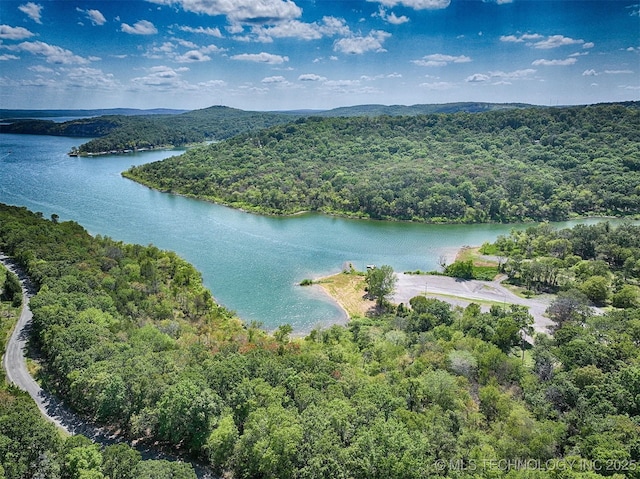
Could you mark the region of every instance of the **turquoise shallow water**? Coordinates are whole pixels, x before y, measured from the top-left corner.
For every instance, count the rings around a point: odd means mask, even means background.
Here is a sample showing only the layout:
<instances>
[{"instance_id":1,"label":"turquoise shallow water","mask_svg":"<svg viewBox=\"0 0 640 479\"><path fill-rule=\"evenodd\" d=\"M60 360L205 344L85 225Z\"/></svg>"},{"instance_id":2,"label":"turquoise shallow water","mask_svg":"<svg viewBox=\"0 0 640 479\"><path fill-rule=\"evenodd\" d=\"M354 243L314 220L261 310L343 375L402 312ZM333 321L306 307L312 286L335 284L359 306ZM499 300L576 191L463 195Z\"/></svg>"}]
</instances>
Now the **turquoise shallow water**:
<instances>
[{"instance_id":1,"label":"turquoise shallow water","mask_svg":"<svg viewBox=\"0 0 640 479\"><path fill-rule=\"evenodd\" d=\"M158 151L127 155L86 158L68 157L66 152L83 142L76 138L0 134L0 202L27 207L47 215L58 214L61 220L75 220L93 234L101 234L123 241L154 245L175 251L192 263L202 272L204 281L218 302L235 311L246 321L261 321L267 330L288 322L298 331L306 331L318 325L326 325L343 320L339 308L317 290L298 286L302 279L322 276L339 271L345 262L350 261L360 270L367 264L390 264L396 271L436 269L441 254L450 254L465 245L478 245L510 231L515 225L429 225L341 219L312 214L286 218L263 217L204 202L158 192L121 177L120 173L130 166L158 160L180 152Z\"/></svg>"}]
</instances>

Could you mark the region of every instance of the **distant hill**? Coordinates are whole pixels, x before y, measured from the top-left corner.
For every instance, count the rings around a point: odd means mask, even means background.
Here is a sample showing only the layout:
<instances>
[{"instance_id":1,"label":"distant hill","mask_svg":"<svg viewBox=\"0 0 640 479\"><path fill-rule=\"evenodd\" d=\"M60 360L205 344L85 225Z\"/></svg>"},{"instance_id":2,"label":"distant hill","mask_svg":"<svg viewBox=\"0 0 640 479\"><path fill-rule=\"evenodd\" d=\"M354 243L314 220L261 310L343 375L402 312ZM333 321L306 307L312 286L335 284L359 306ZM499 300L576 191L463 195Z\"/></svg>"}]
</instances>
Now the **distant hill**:
<instances>
[{"instance_id":1,"label":"distant hill","mask_svg":"<svg viewBox=\"0 0 640 479\"><path fill-rule=\"evenodd\" d=\"M314 115L326 117L376 116L386 115L393 116L412 116L424 114L465 112L474 113L498 110L533 108L537 107L529 104L517 103L507 103L503 104L497 103L471 102L460 102L458 103L434 104L418 104L409 106L401 105L385 105L377 104L361 105L346 107L341 107L321 112L314 113Z\"/></svg>"},{"instance_id":2,"label":"distant hill","mask_svg":"<svg viewBox=\"0 0 640 479\"><path fill-rule=\"evenodd\" d=\"M495 111L505 111L544 108L536 105L515 103L458 102L460 103L404 105L380 105L374 104L335 108L331 110L299 110L266 112L241 110L224 106L213 106L208 108L189 111L161 109L146 110L124 109L100 110L0 110L0 118L5 118L0 125L0 133L36 134L90 138L95 138L75 149L74 154L99 154L107 152L121 152L139 149L150 149L167 146L181 146L207 141L218 141L246 132L291 122L300 118L315 117L342 117L413 116L433 114L469 113L477 114ZM55 122L46 118L82 115L82 118L62 122ZM638 108L638 102L626 102L621 104L628 108ZM106 115L84 117L93 113L110 112Z\"/></svg>"},{"instance_id":3,"label":"distant hill","mask_svg":"<svg viewBox=\"0 0 640 479\"><path fill-rule=\"evenodd\" d=\"M96 137L74 150L74 154L98 154L108 152L119 152L140 149L151 149L168 145L178 146L207 141L218 141L246 131L260 129L292 121L300 116L291 114L246 111L222 106L214 106L209 108L185 112L180 114L112 115L78 119L60 123L43 119L16 120L8 124L0 125L0 133L33 134L78 137Z\"/></svg>"},{"instance_id":4,"label":"distant hill","mask_svg":"<svg viewBox=\"0 0 640 479\"><path fill-rule=\"evenodd\" d=\"M71 109L49 110L21 109L0 109L0 121L4 120L21 119L34 119L58 117L93 117L109 115L139 116L146 115L170 115L181 114L190 110L167 109L163 108L149 109L112 108L114 109Z\"/></svg>"}]
</instances>

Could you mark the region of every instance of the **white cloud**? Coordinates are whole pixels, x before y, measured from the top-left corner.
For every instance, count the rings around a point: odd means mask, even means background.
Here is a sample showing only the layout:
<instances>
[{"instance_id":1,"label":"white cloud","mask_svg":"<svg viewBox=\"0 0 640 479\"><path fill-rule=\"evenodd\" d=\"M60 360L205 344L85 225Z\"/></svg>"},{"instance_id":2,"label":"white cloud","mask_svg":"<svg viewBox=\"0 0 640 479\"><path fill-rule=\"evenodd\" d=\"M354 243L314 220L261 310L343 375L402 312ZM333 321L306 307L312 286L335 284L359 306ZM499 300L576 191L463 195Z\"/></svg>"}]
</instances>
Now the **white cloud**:
<instances>
[{"instance_id":1,"label":"white cloud","mask_svg":"<svg viewBox=\"0 0 640 479\"><path fill-rule=\"evenodd\" d=\"M399 17L394 13L396 12L387 13L386 9L381 6L380 5L378 13L371 14L374 17L378 17L382 19L382 20L386 22L394 25L398 25L409 22L410 20L409 18L403 15Z\"/></svg>"},{"instance_id":2,"label":"white cloud","mask_svg":"<svg viewBox=\"0 0 640 479\"><path fill-rule=\"evenodd\" d=\"M76 8L77 11L85 14L86 16L91 22L94 25L100 26L106 24L106 19L100 11L93 9L85 10L78 8Z\"/></svg>"},{"instance_id":3,"label":"white cloud","mask_svg":"<svg viewBox=\"0 0 640 479\"><path fill-rule=\"evenodd\" d=\"M303 40L312 40L319 39L325 36L346 35L350 35L350 30L344 19L333 17L325 16L320 23L316 22L312 23L306 23L294 20L279 23L273 26L268 27L264 26L253 26L252 33L258 41L269 43L275 38L297 38ZM252 38L247 37L246 40L251 42Z\"/></svg>"},{"instance_id":4,"label":"white cloud","mask_svg":"<svg viewBox=\"0 0 640 479\"><path fill-rule=\"evenodd\" d=\"M512 72L492 71L488 73L493 77L512 80L525 79L536 73L537 70L533 69L525 69L521 70L516 70Z\"/></svg>"},{"instance_id":5,"label":"white cloud","mask_svg":"<svg viewBox=\"0 0 640 479\"><path fill-rule=\"evenodd\" d=\"M40 65L36 65L28 68L30 69L28 70L38 73L54 73L54 69Z\"/></svg>"},{"instance_id":6,"label":"white cloud","mask_svg":"<svg viewBox=\"0 0 640 479\"><path fill-rule=\"evenodd\" d=\"M431 90L438 90L438 91L450 89L456 86L454 85L456 84L449 82L425 82L427 83L422 83L418 86Z\"/></svg>"},{"instance_id":7,"label":"white cloud","mask_svg":"<svg viewBox=\"0 0 640 479\"><path fill-rule=\"evenodd\" d=\"M349 37L338 40L334 43L334 51L336 51L348 54L362 54L369 51L382 52L386 51L383 47L384 41L392 35L383 31L372 31L365 37Z\"/></svg>"},{"instance_id":8,"label":"white cloud","mask_svg":"<svg viewBox=\"0 0 640 479\"><path fill-rule=\"evenodd\" d=\"M501 41L506 42L518 43L529 42L543 38L545 38L539 34L524 34L520 36L511 35L505 36L501 36L500 39Z\"/></svg>"},{"instance_id":9,"label":"white cloud","mask_svg":"<svg viewBox=\"0 0 640 479\"><path fill-rule=\"evenodd\" d=\"M630 70L605 70L601 72L597 72L597 71L593 69L588 69L590 70L585 70L582 74L582 76L597 76L605 74L612 75L616 75L623 74L621 75L630 74L634 74L634 71Z\"/></svg>"},{"instance_id":10,"label":"white cloud","mask_svg":"<svg viewBox=\"0 0 640 479\"><path fill-rule=\"evenodd\" d=\"M194 88L182 79L181 73L188 70L188 68L180 68L176 69L166 66L157 66L148 70L148 74L144 76L135 78L131 80L134 91L146 90L159 91L175 91L176 89L189 90Z\"/></svg>"},{"instance_id":11,"label":"white cloud","mask_svg":"<svg viewBox=\"0 0 640 479\"><path fill-rule=\"evenodd\" d=\"M578 60L574 57L571 57L563 60L553 59L555 60L540 59L533 61L531 65L538 66L567 66L575 64Z\"/></svg>"},{"instance_id":12,"label":"white cloud","mask_svg":"<svg viewBox=\"0 0 640 479\"><path fill-rule=\"evenodd\" d=\"M175 51L177 47L174 43L170 42L165 42L160 45L154 44L150 48L144 55L145 57L153 59L159 59L167 56L172 57L170 56L175 55Z\"/></svg>"},{"instance_id":13,"label":"white cloud","mask_svg":"<svg viewBox=\"0 0 640 479\"><path fill-rule=\"evenodd\" d=\"M196 28L188 26L179 26L178 28L182 31L192 33L202 34L219 38L223 36L219 28L203 27L198 27Z\"/></svg>"},{"instance_id":14,"label":"white cloud","mask_svg":"<svg viewBox=\"0 0 640 479\"><path fill-rule=\"evenodd\" d=\"M206 46L198 47L195 43L179 39L173 39L177 43L165 42L159 46L155 45L145 54L146 57L154 59L168 58L179 63L205 62L211 60L210 54L223 52L226 50L213 44ZM183 53L177 53L178 46L186 47L187 51Z\"/></svg>"},{"instance_id":15,"label":"white cloud","mask_svg":"<svg viewBox=\"0 0 640 479\"><path fill-rule=\"evenodd\" d=\"M226 51L226 49L222 48L219 47L213 44L209 44L211 45L205 46L200 48L200 51L207 54L212 53L220 53Z\"/></svg>"},{"instance_id":16,"label":"white cloud","mask_svg":"<svg viewBox=\"0 0 640 479\"><path fill-rule=\"evenodd\" d=\"M184 63L199 62L210 61L211 59L209 56L198 50L190 50L181 55L175 56L174 60L179 63Z\"/></svg>"},{"instance_id":17,"label":"white cloud","mask_svg":"<svg viewBox=\"0 0 640 479\"><path fill-rule=\"evenodd\" d=\"M412 61L415 65L430 67L436 67L445 66L451 63L465 63L473 61L470 57L463 55L456 56L441 54L432 54L424 56L422 59Z\"/></svg>"},{"instance_id":18,"label":"white cloud","mask_svg":"<svg viewBox=\"0 0 640 479\"><path fill-rule=\"evenodd\" d=\"M325 85L331 87L350 87L357 86L361 85L359 80L329 80L325 82Z\"/></svg>"},{"instance_id":19,"label":"white cloud","mask_svg":"<svg viewBox=\"0 0 640 479\"><path fill-rule=\"evenodd\" d=\"M233 24L228 25L224 28L231 34L238 34L243 32L244 28L241 24L237 23L233 23Z\"/></svg>"},{"instance_id":20,"label":"white cloud","mask_svg":"<svg viewBox=\"0 0 640 479\"><path fill-rule=\"evenodd\" d=\"M73 88L80 88L94 90L114 90L122 87L113 74L105 73L99 69L84 67L79 68L67 69L63 70L68 73L65 80L66 85Z\"/></svg>"},{"instance_id":21,"label":"white cloud","mask_svg":"<svg viewBox=\"0 0 640 479\"><path fill-rule=\"evenodd\" d=\"M264 42L271 42L273 38L296 38L306 40L310 40L322 38L322 34L316 24L312 24L301 22L297 20L290 20L292 21L280 23L272 27L255 27L252 31L257 37L258 40Z\"/></svg>"},{"instance_id":22,"label":"white cloud","mask_svg":"<svg viewBox=\"0 0 640 479\"><path fill-rule=\"evenodd\" d=\"M298 78L299 81L311 82L315 82L326 81L327 79L328 78L315 74L301 74Z\"/></svg>"},{"instance_id":23,"label":"white cloud","mask_svg":"<svg viewBox=\"0 0 640 479\"><path fill-rule=\"evenodd\" d=\"M36 4L32 2L28 2L27 4L21 5L17 8L24 13L35 22L39 24L42 24L41 18L41 14L43 9L42 5Z\"/></svg>"},{"instance_id":24,"label":"white cloud","mask_svg":"<svg viewBox=\"0 0 640 479\"><path fill-rule=\"evenodd\" d=\"M482 83L491 81L494 84L503 84L510 83L511 80L524 80L529 78L537 71L534 69L526 69L522 70L517 70L510 72L496 71L492 71L485 73L476 73L467 77L465 81L469 83Z\"/></svg>"},{"instance_id":25,"label":"white cloud","mask_svg":"<svg viewBox=\"0 0 640 479\"><path fill-rule=\"evenodd\" d=\"M0 39L11 40L20 40L28 38L34 36L34 34L25 28L21 27L12 27L8 25L0 25Z\"/></svg>"},{"instance_id":26,"label":"white cloud","mask_svg":"<svg viewBox=\"0 0 640 479\"><path fill-rule=\"evenodd\" d=\"M290 60L287 56L283 56L262 52L258 54L241 54L232 56L231 59L236 60L243 61L247 61L259 63L276 64L281 64Z\"/></svg>"},{"instance_id":27,"label":"white cloud","mask_svg":"<svg viewBox=\"0 0 640 479\"><path fill-rule=\"evenodd\" d=\"M270 77L266 77L261 80L261 83L267 84L280 83L285 83L288 81L282 76L272 76Z\"/></svg>"},{"instance_id":28,"label":"white cloud","mask_svg":"<svg viewBox=\"0 0 640 479\"><path fill-rule=\"evenodd\" d=\"M580 39L574 39L560 35L552 35L543 40L537 42L533 44L533 47L537 49L551 49L569 45L581 44L585 44L584 40Z\"/></svg>"},{"instance_id":29,"label":"white cloud","mask_svg":"<svg viewBox=\"0 0 640 479\"><path fill-rule=\"evenodd\" d=\"M299 86L292 83L288 81L285 77L281 76L269 76L271 77L266 77L261 80L261 83L265 85L272 85L280 89L285 88L289 89L294 88L299 88Z\"/></svg>"},{"instance_id":30,"label":"white cloud","mask_svg":"<svg viewBox=\"0 0 640 479\"><path fill-rule=\"evenodd\" d=\"M165 5L177 5L186 11L213 16L222 15L226 16L230 22L275 22L297 18L302 15L302 9L298 7L295 3L289 0L147 0L153 3Z\"/></svg>"},{"instance_id":31,"label":"white cloud","mask_svg":"<svg viewBox=\"0 0 640 479\"><path fill-rule=\"evenodd\" d=\"M488 75L479 73L476 73L466 78L465 82L476 83L485 82L490 80L492 78Z\"/></svg>"},{"instance_id":32,"label":"white cloud","mask_svg":"<svg viewBox=\"0 0 640 479\"><path fill-rule=\"evenodd\" d=\"M57 46L47 44L47 43L38 41L34 42L24 42L17 45L4 47L12 51L19 51L28 52L34 55L46 57L45 58L48 63L59 64L88 64L90 60L74 54L70 51Z\"/></svg>"},{"instance_id":33,"label":"white cloud","mask_svg":"<svg viewBox=\"0 0 640 479\"><path fill-rule=\"evenodd\" d=\"M398 25L406 23L410 21L408 17L403 15L399 17L393 12L392 12L384 19L389 23L394 25Z\"/></svg>"},{"instance_id":34,"label":"white cloud","mask_svg":"<svg viewBox=\"0 0 640 479\"><path fill-rule=\"evenodd\" d=\"M197 49L198 46L193 42L182 39L177 38L175 39L174 39L178 44L179 45L183 47L193 49Z\"/></svg>"},{"instance_id":35,"label":"white cloud","mask_svg":"<svg viewBox=\"0 0 640 479\"><path fill-rule=\"evenodd\" d=\"M442 9L447 8L450 4L450 0L368 0L366 1L379 3L383 5L388 7L392 7L400 5L417 10L429 10Z\"/></svg>"},{"instance_id":36,"label":"white cloud","mask_svg":"<svg viewBox=\"0 0 640 479\"><path fill-rule=\"evenodd\" d=\"M16 56L8 54L3 54L1 55L0 56L0 61L18 60L20 58Z\"/></svg>"},{"instance_id":37,"label":"white cloud","mask_svg":"<svg viewBox=\"0 0 640 479\"><path fill-rule=\"evenodd\" d=\"M227 84L225 81L221 80L211 80L204 82L200 82L196 85L201 89L209 90L218 89L226 86Z\"/></svg>"},{"instance_id":38,"label":"white cloud","mask_svg":"<svg viewBox=\"0 0 640 479\"><path fill-rule=\"evenodd\" d=\"M586 42L581 39L575 39L561 35L552 35L545 38L543 35L535 33L532 34L528 33L519 36L511 35L501 36L500 39L502 42L521 43L526 43L526 45L537 49L551 49L569 45L581 45L585 48L592 48L596 45L592 42Z\"/></svg>"},{"instance_id":39,"label":"white cloud","mask_svg":"<svg viewBox=\"0 0 640 479\"><path fill-rule=\"evenodd\" d=\"M152 35L158 33L156 27L150 22L146 20L140 20L131 26L123 22L121 26L121 31L125 33L139 35Z\"/></svg>"}]
</instances>

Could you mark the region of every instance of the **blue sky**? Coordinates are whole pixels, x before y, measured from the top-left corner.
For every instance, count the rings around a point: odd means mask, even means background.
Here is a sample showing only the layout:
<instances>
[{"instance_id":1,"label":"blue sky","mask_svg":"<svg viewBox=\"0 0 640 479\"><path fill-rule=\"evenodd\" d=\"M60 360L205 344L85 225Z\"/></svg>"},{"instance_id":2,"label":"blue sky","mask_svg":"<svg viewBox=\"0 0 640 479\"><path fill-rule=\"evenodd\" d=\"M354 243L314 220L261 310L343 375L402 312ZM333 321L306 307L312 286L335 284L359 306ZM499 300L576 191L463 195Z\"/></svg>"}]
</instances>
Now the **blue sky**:
<instances>
[{"instance_id":1,"label":"blue sky","mask_svg":"<svg viewBox=\"0 0 640 479\"><path fill-rule=\"evenodd\" d=\"M639 99L640 95L640 5L638 1L522 0L153 0L142 1L52 0L16 1L0 0L0 108L108 108L112 107L197 109L219 104L250 110L320 109L368 103L397 104L440 103L462 101L521 102L545 105L582 104Z\"/></svg>"}]
</instances>

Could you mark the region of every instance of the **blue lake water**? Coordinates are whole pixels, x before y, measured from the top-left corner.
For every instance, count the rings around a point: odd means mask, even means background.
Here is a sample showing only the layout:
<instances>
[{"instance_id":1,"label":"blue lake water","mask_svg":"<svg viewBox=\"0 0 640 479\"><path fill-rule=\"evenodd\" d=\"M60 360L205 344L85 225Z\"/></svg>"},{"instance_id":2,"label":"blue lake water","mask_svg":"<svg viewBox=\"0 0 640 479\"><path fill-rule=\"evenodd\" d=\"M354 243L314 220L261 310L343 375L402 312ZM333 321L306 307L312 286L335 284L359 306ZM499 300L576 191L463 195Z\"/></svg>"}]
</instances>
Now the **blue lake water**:
<instances>
[{"instance_id":1,"label":"blue lake water","mask_svg":"<svg viewBox=\"0 0 640 479\"><path fill-rule=\"evenodd\" d=\"M84 141L76 138L0 134L0 202L21 206L49 215L56 214L63 220L76 220L91 233L109 236L115 239L173 250L192 263L201 271L205 283L218 302L235 311L244 321L261 321L266 329L275 329L279 324L290 323L299 333L317 326L343 321L341 309L316 289L297 286L301 280L339 272L344 262L352 262L357 269L364 269L366 264L390 264L396 271L437 269L439 257L444 254L450 256L463 245L478 245L510 231L515 225L430 225L342 219L312 214L286 218L263 217L200 201L158 192L121 177L121 172L131 166L158 160L179 153L167 151L90 158L68 157L67 152Z\"/></svg>"}]
</instances>

